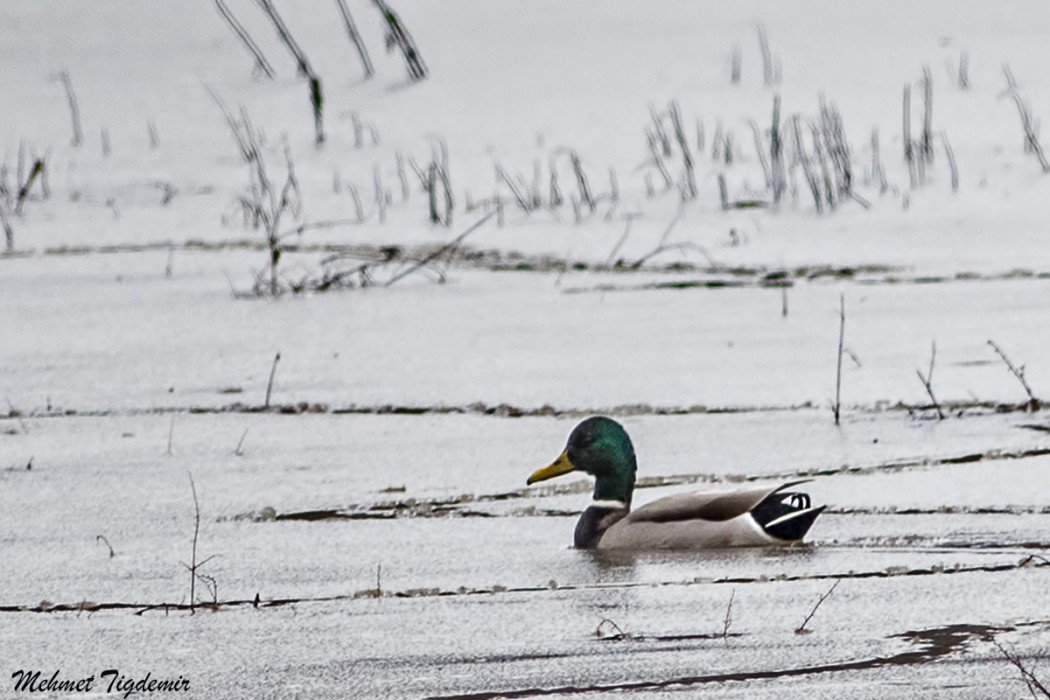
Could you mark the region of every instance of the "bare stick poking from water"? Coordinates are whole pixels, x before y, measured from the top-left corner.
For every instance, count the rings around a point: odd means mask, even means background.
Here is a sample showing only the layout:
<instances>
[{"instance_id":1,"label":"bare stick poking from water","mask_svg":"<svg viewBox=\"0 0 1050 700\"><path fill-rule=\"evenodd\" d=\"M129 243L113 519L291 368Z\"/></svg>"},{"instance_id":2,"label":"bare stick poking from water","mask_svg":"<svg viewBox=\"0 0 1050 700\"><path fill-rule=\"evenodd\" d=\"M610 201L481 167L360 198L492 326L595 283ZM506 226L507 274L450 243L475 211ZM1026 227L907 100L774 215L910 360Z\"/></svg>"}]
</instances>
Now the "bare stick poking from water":
<instances>
[{"instance_id":1,"label":"bare stick poking from water","mask_svg":"<svg viewBox=\"0 0 1050 700\"><path fill-rule=\"evenodd\" d=\"M842 359L844 351L844 335L845 319L844 294L840 294L840 329L838 345L835 401L833 411L835 425L839 425L841 404L840 400L841 392Z\"/></svg>"},{"instance_id":2,"label":"bare stick poking from water","mask_svg":"<svg viewBox=\"0 0 1050 700\"><path fill-rule=\"evenodd\" d=\"M1018 368L993 340L987 340L988 344L995 350L1007 366L1009 370L1018 380L1026 392L1029 398L1027 405L1028 410L1033 411L1037 411L1041 408L1041 403L1035 396L1031 388L1024 377L1024 365Z\"/></svg>"},{"instance_id":3,"label":"bare stick poking from water","mask_svg":"<svg viewBox=\"0 0 1050 700\"><path fill-rule=\"evenodd\" d=\"M1030 693L1034 698L1043 697L1050 698L1050 691L1039 680L1031 670L1026 667L1018 656L1008 650L997 641L993 639L992 642L1009 663L1017 668Z\"/></svg>"},{"instance_id":4,"label":"bare stick poking from water","mask_svg":"<svg viewBox=\"0 0 1050 700\"><path fill-rule=\"evenodd\" d=\"M728 643L729 630L732 622L732 612L735 595L735 588L732 589L730 598L726 609L722 634L723 642Z\"/></svg>"},{"instance_id":5,"label":"bare stick poking from water","mask_svg":"<svg viewBox=\"0 0 1050 700\"><path fill-rule=\"evenodd\" d=\"M246 428L239 440L234 452L234 456L243 456L244 452L243 449L243 445L246 437L248 433L248 429Z\"/></svg>"},{"instance_id":6,"label":"bare stick poking from water","mask_svg":"<svg viewBox=\"0 0 1050 700\"><path fill-rule=\"evenodd\" d=\"M195 510L194 531L191 554L191 564L188 565L184 564L191 574L190 597L189 608L192 615L195 611L196 600L195 597L195 587L196 581L199 576L198 569L215 557L213 556L209 557L199 562L197 560L197 548L199 536L200 522L200 510L199 503L192 474L188 474L190 481Z\"/></svg>"},{"instance_id":7,"label":"bare stick poking from water","mask_svg":"<svg viewBox=\"0 0 1050 700\"><path fill-rule=\"evenodd\" d=\"M99 534L96 538L97 543L99 541L103 542L108 549L110 558L115 558L115 552L107 538L103 535Z\"/></svg>"},{"instance_id":8,"label":"bare stick poking from water","mask_svg":"<svg viewBox=\"0 0 1050 700\"><path fill-rule=\"evenodd\" d=\"M835 583L832 586L826 593L822 595L810 613L805 619L800 627L795 630L795 634L800 635L810 634L811 630L807 630L806 626L814 616L817 611L823 602L831 595L842 579L836 579Z\"/></svg>"},{"instance_id":9,"label":"bare stick poking from water","mask_svg":"<svg viewBox=\"0 0 1050 700\"><path fill-rule=\"evenodd\" d=\"M167 449L166 454L171 457L173 453L173 436L175 420L175 415L172 415L171 422L170 422L168 439L167 444Z\"/></svg>"},{"instance_id":10,"label":"bare stick poking from water","mask_svg":"<svg viewBox=\"0 0 1050 700\"><path fill-rule=\"evenodd\" d=\"M281 358L280 352L277 352L274 359L268 381L264 405L264 409L268 409L270 407L271 395L278 363Z\"/></svg>"},{"instance_id":11,"label":"bare stick poking from water","mask_svg":"<svg viewBox=\"0 0 1050 700\"><path fill-rule=\"evenodd\" d=\"M936 355L936 341L932 342L930 363L928 372L925 376L919 369L916 369L916 373L923 384L938 415L938 420L943 420L945 417L941 408L934 394L932 387L932 381Z\"/></svg>"},{"instance_id":12,"label":"bare stick poking from water","mask_svg":"<svg viewBox=\"0 0 1050 700\"><path fill-rule=\"evenodd\" d=\"M253 55L255 62L253 69L254 74L262 74L269 79L275 79L275 72L256 43L228 8L222 0L215 0L216 7L228 25L248 51Z\"/></svg>"}]
</instances>

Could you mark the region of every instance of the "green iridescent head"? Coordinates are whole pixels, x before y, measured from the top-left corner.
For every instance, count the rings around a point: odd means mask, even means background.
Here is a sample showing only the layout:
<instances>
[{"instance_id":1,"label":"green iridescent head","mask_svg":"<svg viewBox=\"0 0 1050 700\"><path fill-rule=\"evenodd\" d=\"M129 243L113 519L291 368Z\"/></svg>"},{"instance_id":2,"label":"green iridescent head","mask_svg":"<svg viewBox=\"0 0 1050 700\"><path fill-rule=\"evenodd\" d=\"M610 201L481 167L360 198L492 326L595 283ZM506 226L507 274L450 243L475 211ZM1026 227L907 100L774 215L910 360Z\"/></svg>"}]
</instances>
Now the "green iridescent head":
<instances>
[{"instance_id":1,"label":"green iridescent head","mask_svg":"<svg viewBox=\"0 0 1050 700\"><path fill-rule=\"evenodd\" d=\"M637 464L632 443L624 428L614 420L600 416L586 419L577 426L570 435L565 449L552 464L533 473L526 483L531 484L574 471L584 472L595 477L594 501L618 501L629 506L634 487Z\"/></svg>"}]
</instances>

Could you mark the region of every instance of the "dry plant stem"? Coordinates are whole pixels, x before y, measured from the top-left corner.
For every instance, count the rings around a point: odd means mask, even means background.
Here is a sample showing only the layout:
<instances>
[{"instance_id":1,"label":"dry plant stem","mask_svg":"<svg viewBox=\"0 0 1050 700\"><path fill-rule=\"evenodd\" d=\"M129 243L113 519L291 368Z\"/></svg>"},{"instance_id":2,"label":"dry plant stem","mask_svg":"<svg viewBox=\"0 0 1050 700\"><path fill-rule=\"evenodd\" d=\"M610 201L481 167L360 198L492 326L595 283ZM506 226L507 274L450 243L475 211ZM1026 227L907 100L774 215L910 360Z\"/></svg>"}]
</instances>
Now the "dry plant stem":
<instances>
[{"instance_id":1,"label":"dry plant stem","mask_svg":"<svg viewBox=\"0 0 1050 700\"><path fill-rule=\"evenodd\" d=\"M905 85L903 91L903 134L902 138L904 151L904 158L909 168L909 171L912 177L912 185L914 188L914 145L911 135L911 89L910 85Z\"/></svg>"},{"instance_id":2,"label":"dry plant stem","mask_svg":"<svg viewBox=\"0 0 1050 700\"><path fill-rule=\"evenodd\" d=\"M63 84L66 94L71 114L73 133L73 137L71 143L72 147L79 147L82 143L83 138L78 103L68 71L63 70L58 74L58 78Z\"/></svg>"},{"instance_id":3,"label":"dry plant stem","mask_svg":"<svg viewBox=\"0 0 1050 700\"><path fill-rule=\"evenodd\" d=\"M812 610L800 626L795 631L796 634L807 634L806 626L814 616L821 605L831 595L842 579L838 578L828 591L821 596Z\"/></svg>"},{"instance_id":4,"label":"dry plant stem","mask_svg":"<svg viewBox=\"0 0 1050 700\"><path fill-rule=\"evenodd\" d=\"M940 135L945 154L948 161L951 175L951 184L953 192L957 192L959 184L959 175L954 152L945 132L941 131Z\"/></svg>"},{"instance_id":5,"label":"dry plant stem","mask_svg":"<svg viewBox=\"0 0 1050 700\"><path fill-rule=\"evenodd\" d=\"M428 71L425 64L413 39L398 15L386 4L385 0L373 0L374 5L378 8L386 23L388 32L387 37L388 46L395 45L400 48L405 59L409 76L412 81L418 81L427 77Z\"/></svg>"},{"instance_id":6,"label":"dry plant stem","mask_svg":"<svg viewBox=\"0 0 1050 700\"><path fill-rule=\"evenodd\" d=\"M775 74L772 57L767 35L763 23L757 25L758 38L763 62L763 82L764 86L768 87L774 84Z\"/></svg>"},{"instance_id":7,"label":"dry plant stem","mask_svg":"<svg viewBox=\"0 0 1050 700\"><path fill-rule=\"evenodd\" d=\"M191 614L194 612L196 572L198 567L197 560L197 547L199 535L200 521L200 514L199 503L192 474L189 474L190 481L195 510L194 527L194 532L192 544L190 571L191 575L190 596L190 606Z\"/></svg>"},{"instance_id":8,"label":"dry plant stem","mask_svg":"<svg viewBox=\"0 0 1050 700\"><path fill-rule=\"evenodd\" d=\"M993 340L986 341L997 353L1007 366L1009 370L1017 379L1021 384L1028 396L1029 400L1027 405L1029 410L1036 411L1040 409L1041 403L1035 396L1031 388L1024 377L1024 367L1018 368Z\"/></svg>"},{"instance_id":9,"label":"dry plant stem","mask_svg":"<svg viewBox=\"0 0 1050 700\"><path fill-rule=\"evenodd\" d=\"M306 77L312 77L316 76L303 52L290 33L287 27L278 13L271 0L255 0L260 7L269 18L282 42L292 55L297 64L299 75Z\"/></svg>"},{"instance_id":10,"label":"dry plant stem","mask_svg":"<svg viewBox=\"0 0 1050 700\"><path fill-rule=\"evenodd\" d=\"M684 170L683 195L685 199L695 199L697 195L697 188L694 171L693 159L685 135L681 120L679 107L677 102L672 102L668 110L678 145L682 155Z\"/></svg>"},{"instance_id":11,"label":"dry plant stem","mask_svg":"<svg viewBox=\"0 0 1050 700\"><path fill-rule=\"evenodd\" d=\"M422 268L458 247L461 242L470 234L479 228L497 213L494 211L487 214L476 222L450 242L424 257L407 268L394 275L386 282L384 286L390 286L398 281Z\"/></svg>"},{"instance_id":12,"label":"dry plant stem","mask_svg":"<svg viewBox=\"0 0 1050 700\"><path fill-rule=\"evenodd\" d=\"M731 623L732 623L732 610L735 597L735 589L732 589L730 598L726 609L722 633L722 637L725 643L728 643L728 635Z\"/></svg>"},{"instance_id":13,"label":"dry plant stem","mask_svg":"<svg viewBox=\"0 0 1050 700\"><path fill-rule=\"evenodd\" d=\"M930 363L928 372L925 376L920 370L916 370L917 375L924 386L935 409L938 415L938 420L943 420L945 416L934 394L932 387L932 381L935 363L936 353L936 341L932 342Z\"/></svg>"},{"instance_id":14,"label":"dry plant stem","mask_svg":"<svg viewBox=\"0 0 1050 700\"><path fill-rule=\"evenodd\" d=\"M21 215L24 204L34 183L45 171L45 162L41 159L36 159L24 183L20 186L16 200L14 211L16 215Z\"/></svg>"},{"instance_id":15,"label":"dry plant stem","mask_svg":"<svg viewBox=\"0 0 1050 700\"><path fill-rule=\"evenodd\" d=\"M263 54L261 50L248 33L235 17L222 0L215 0L216 7L224 19L246 48L255 58L254 73L261 73L269 79L274 79L275 73L272 67Z\"/></svg>"},{"instance_id":16,"label":"dry plant stem","mask_svg":"<svg viewBox=\"0 0 1050 700\"><path fill-rule=\"evenodd\" d=\"M239 440L234 452L234 455L239 456L243 456L244 452L243 447L249 429L246 428Z\"/></svg>"},{"instance_id":17,"label":"dry plant stem","mask_svg":"<svg viewBox=\"0 0 1050 700\"><path fill-rule=\"evenodd\" d=\"M0 223L4 231L6 243L6 251L10 253L14 250L14 231L10 224L4 207L0 205Z\"/></svg>"},{"instance_id":18,"label":"dry plant stem","mask_svg":"<svg viewBox=\"0 0 1050 700\"><path fill-rule=\"evenodd\" d=\"M840 293L840 330L838 344L837 360L836 383L835 401L833 411L835 425L839 425L840 420L841 394L842 360L844 349L844 332L846 316L845 314L844 295Z\"/></svg>"},{"instance_id":19,"label":"dry plant stem","mask_svg":"<svg viewBox=\"0 0 1050 700\"><path fill-rule=\"evenodd\" d=\"M770 134L770 170L774 200L774 203L779 204L785 187L782 142L780 131L780 120L781 98L778 93L774 98L771 129Z\"/></svg>"},{"instance_id":20,"label":"dry plant stem","mask_svg":"<svg viewBox=\"0 0 1050 700\"><path fill-rule=\"evenodd\" d=\"M1020 94L1016 82L1008 65L1004 65L1003 70L1008 84L1007 93L1013 98L1018 110L1025 136L1026 149L1032 152L1038 160L1044 173L1050 173L1050 166L1044 154L1033 124L1027 103Z\"/></svg>"},{"instance_id":21,"label":"dry plant stem","mask_svg":"<svg viewBox=\"0 0 1050 700\"><path fill-rule=\"evenodd\" d=\"M277 366L281 357L280 352L277 352L274 358L270 373L265 397L264 408L268 410L270 406L271 396L275 378Z\"/></svg>"},{"instance_id":22,"label":"dry plant stem","mask_svg":"<svg viewBox=\"0 0 1050 700\"><path fill-rule=\"evenodd\" d=\"M819 214L823 212L823 201L821 197L819 181L813 168L812 163L804 148L801 131L800 117L796 116L793 119L793 127L795 146L795 150L802 165L804 174L812 195L817 213Z\"/></svg>"},{"instance_id":23,"label":"dry plant stem","mask_svg":"<svg viewBox=\"0 0 1050 700\"><path fill-rule=\"evenodd\" d=\"M1017 668L1030 693L1034 698L1043 697L1050 698L1050 692L1034 674L1031 670L1026 667L1018 656L1010 652L996 640L992 640L994 645L1013 666Z\"/></svg>"},{"instance_id":24,"label":"dry plant stem","mask_svg":"<svg viewBox=\"0 0 1050 700\"><path fill-rule=\"evenodd\" d=\"M349 38L354 45L359 55L364 71L366 81L374 76L374 69L371 60L355 23L346 4L346 0L336 0L339 9Z\"/></svg>"},{"instance_id":25,"label":"dry plant stem","mask_svg":"<svg viewBox=\"0 0 1050 700\"><path fill-rule=\"evenodd\" d=\"M921 139L921 146L923 159L928 163L932 163L933 155L932 116L932 77L928 66L924 66L922 83L923 89L923 103L924 107L923 116L923 129Z\"/></svg>"},{"instance_id":26,"label":"dry plant stem","mask_svg":"<svg viewBox=\"0 0 1050 700\"><path fill-rule=\"evenodd\" d=\"M173 413L170 423L169 428L169 432L167 444L167 456L172 456L173 452L173 436L175 421L175 416Z\"/></svg>"}]
</instances>

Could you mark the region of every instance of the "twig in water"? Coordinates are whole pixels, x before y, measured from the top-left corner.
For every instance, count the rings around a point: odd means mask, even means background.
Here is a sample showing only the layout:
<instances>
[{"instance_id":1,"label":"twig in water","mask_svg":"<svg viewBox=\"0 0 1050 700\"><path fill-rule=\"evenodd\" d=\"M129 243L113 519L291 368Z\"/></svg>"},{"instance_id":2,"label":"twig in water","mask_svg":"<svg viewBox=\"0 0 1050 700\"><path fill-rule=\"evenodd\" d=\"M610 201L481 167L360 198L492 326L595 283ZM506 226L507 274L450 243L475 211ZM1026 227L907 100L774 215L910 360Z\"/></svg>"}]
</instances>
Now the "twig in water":
<instances>
[{"instance_id":1,"label":"twig in water","mask_svg":"<svg viewBox=\"0 0 1050 700\"><path fill-rule=\"evenodd\" d=\"M175 415L173 414L170 422L168 439L167 444L167 450L166 454L170 457L173 453L173 436L175 421Z\"/></svg>"},{"instance_id":2,"label":"twig in water","mask_svg":"<svg viewBox=\"0 0 1050 700\"><path fill-rule=\"evenodd\" d=\"M925 376L919 369L916 369L916 373L923 384L930 398L933 405L937 412L939 420L943 420L945 416L934 394L932 387L932 382L936 353L936 342L932 341L930 364L928 372Z\"/></svg>"},{"instance_id":3,"label":"twig in water","mask_svg":"<svg viewBox=\"0 0 1050 700\"><path fill-rule=\"evenodd\" d=\"M617 640L615 641L630 639L631 635L623 631L617 623L608 618L603 618L599 623L595 631L595 636L601 639ZM604 629L606 625L614 629L616 633L606 633Z\"/></svg>"},{"instance_id":4,"label":"twig in water","mask_svg":"<svg viewBox=\"0 0 1050 700\"><path fill-rule=\"evenodd\" d=\"M1025 135L1025 151L1033 153L1038 160L1044 173L1050 173L1050 164L1044 154L1032 121L1028 105L1021 95L1011 70L1008 65L1004 65L1003 69L1008 85L1006 94L1013 98L1017 107Z\"/></svg>"},{"instance_id":5,"label":"twig in water","mask_svg":"<svg viewBox=\"0 0 1050 700\"><path fill-rule=\"evenodd\" d=\"M100 534L96 538L96 542L100 541L104 543L108 549L110 558L115 558L115 553L110 543L104 535Z\"/></svg>"},{"instance_id":6,"label":"twig in water","mask_svg":"<svg viewBox=\"0 0 1050 700\"><path fill-rule=\"evenodd\" d=\"M72 147L79 147L82 143L82 133L79 109L77 100L68 71L63 70L55 76L61 81L65 90L71 114L73 133L73 137L71 143Z\"/></svg>"},{"instance_id":7,"label":"twig in water","mask_svg":"<svg viewBox=\"0 0 1050 700\"><path fill-rule=\"evenodd\" d=\"M959 174L954 152L945 132L941 131L940 135L942 143L948 162L950 170L952 191L957 193L959 185Z\"/></svg>"},{"instance_id":8,"label":"twig in water","mask_svg":"<svg viewBox=\"0 0 1050 700\"><path fill-rule=\"evenodd\" d=\"M728 639L729 629L732 622L732 610L735 597L735 587L731 592L731 596L727 605L722 633L722 637L725 643L728 643Z\"/></svg>"},{"instance_id":9,"label":"twig in water","mask_svg":"<svg viewBox=\"0 0 1050 700\"><path fill-rule=\"evenodd\" d=\"M833 409L835 425L839 425L841 403L840 401L841 391L842 362L844 339L845 316L844 294L840 294L840 331L838 344L835 401Z\"/></svg>"},{"instance_id":10,"label":"twig in water","mask_svg":"<svg viewBox=\"0 0 1050 700\"><path fill-rule=\"evenodd\" d=\"M383 286L390 286L406 276L414 272L453 250L471 233L479 228L490 219L494 216L496 212L489 212L457 237L447 244L441 247L417 261L412 265L391 277Z\"/></svg>"},{"instance_id":11,"label":"twig in water","mask_svg":"<svg viewBox=\"0 0 1050 700\"><path fill-rule=\"evenodd\" d=\"M397 13L390 8L384 0L372 0L382 15L387 25L386 44L389 51L396 45L400 49L404 57L409 76L412 81L418 81L427 77L428 70L411 35Z\"/></svg>"},{"instance_id":12,"label":"twig in water","mask_svg":"<svg viewBox=\"0 0 1050 700\"><path fill-rule=\"evenodd\" d=\"M831 595L842 579L839 577L826 593L822 595L812 610L800 626L800 627L795 630L795 634L800 635L808 634L812 631L805 628L817 611L822 603Z\"/></svg>"},{"instance_id":13,"label":"twig in water","mask_svg":"<svg viewBox=\"0 0 1050 700\"><path fill-rule=\"evenodd\" d=\"M239 440L234 452L234 456L243 456L243 445L249 429L246 428Z\"/></svg>"},{"instance_id":14,"label":"twig in water","mask_svg":"<svg viewBox=\"0 0 1050 700\"><path fill-rule=\"evenodd\" d=\"M271 395L278 363L281 358L280 352L277 352L272 365L267 386L264 405L264 409L268 409L270 406Z\"/></svg>"},{"instance_id":15,"label":"twig in water","mask_svg":"<svg viewBox=\"0 0 1050 700\"><path fill-rule=\"evenodd\" d=\"M197 570L209 561L215 557L211 556L200 562L197 561L197 547L199 535L200 523L200 512L199 503L192 474L189 474L190 481L195 510L194 532L192 544L191 557L191 565L185 565L191 574L190 599L189 607L192 615L195 611L196 600L195 597L195 584L198 577Z\"/></svg>"},{"instance_id":16,"label":"twig in water","mask_svg":"<svg viewBox=\"0 0 1050 700\"><path fill-rule=\"evenodd\" d=\"M1030 399L1027 404L1028 411L1037 411L1041 408L1041 403L1035 396L1031 388L1024 377L1024 366L1016 367L1009 358L993 340L987 340L988 344L995 350L1007 366L1009 370L1019 381Z\"/></svg>"},{"instance_id":17,"label":"twig in water","mask_svg":"<svg viewBox=\"0 0 1050 700\"><path fill-rule=\"evenodd\" d=\"M1010 652L996 640L991 640L996 647L1011 664L1017 668L1031 695L1036 698L1040 696L1050 698L1050 691L1039 680L1030 669L1027 668L1016 654Z\"/></svg>"}]
</instances>

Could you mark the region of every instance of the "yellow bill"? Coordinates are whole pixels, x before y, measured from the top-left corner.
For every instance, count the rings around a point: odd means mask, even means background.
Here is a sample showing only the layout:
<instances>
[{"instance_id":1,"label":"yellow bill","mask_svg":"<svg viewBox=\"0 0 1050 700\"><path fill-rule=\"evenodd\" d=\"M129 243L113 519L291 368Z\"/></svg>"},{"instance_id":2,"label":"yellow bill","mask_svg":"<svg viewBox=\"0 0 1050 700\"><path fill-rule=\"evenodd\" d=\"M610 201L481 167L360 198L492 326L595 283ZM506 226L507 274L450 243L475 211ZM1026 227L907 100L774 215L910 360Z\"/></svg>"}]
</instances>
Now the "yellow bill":
<instances>
[{"instance_id":1,"label":"yellow bill","mask_svg":"<svg viewBox=\"0 0 1050 700\"><path fill-rule=\"evenodd\" d=\"M567 451L563 451L551 464L532 473L527 480L527 485L550 479L573 471L575 467L568 457Z\"/></svg>"}]
</instances>

